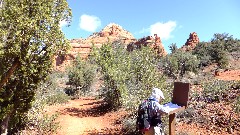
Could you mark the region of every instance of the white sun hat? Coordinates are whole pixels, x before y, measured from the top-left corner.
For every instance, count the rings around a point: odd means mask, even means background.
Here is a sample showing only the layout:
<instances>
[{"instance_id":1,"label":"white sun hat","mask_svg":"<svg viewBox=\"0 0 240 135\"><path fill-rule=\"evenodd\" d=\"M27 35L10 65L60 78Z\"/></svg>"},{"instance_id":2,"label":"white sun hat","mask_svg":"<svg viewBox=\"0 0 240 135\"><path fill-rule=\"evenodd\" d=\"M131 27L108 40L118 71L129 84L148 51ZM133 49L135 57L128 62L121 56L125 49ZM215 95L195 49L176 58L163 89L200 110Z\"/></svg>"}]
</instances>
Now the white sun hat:
<instances>
[{"instance_id":1,"label":"white sun hat","mask_svg":"<svg viewBox=\"0 0 240 135\"><path fill-rule=\"evenodd\" d=\"M162 97L160 98L165 99L162 91L158 88L153 88L152 91L152 96L158 97Z\"/></svg>"}]
</instances>

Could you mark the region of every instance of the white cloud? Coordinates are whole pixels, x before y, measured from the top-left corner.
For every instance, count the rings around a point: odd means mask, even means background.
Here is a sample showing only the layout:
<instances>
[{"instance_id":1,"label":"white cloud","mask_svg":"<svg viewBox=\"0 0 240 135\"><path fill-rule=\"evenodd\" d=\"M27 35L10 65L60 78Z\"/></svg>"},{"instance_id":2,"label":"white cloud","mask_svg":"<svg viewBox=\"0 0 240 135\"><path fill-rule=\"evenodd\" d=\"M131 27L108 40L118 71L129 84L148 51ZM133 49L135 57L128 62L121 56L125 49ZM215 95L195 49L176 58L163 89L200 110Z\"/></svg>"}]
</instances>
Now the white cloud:
<instances>
[{"instance_id":1,"label":"white cloud","mask_svg":"<svg viewBox=\"0 0 240 135\"><path fill-rule=\"evenodd\" d=\"M98 17L84 14L84 16L83 14L80 18L80 23L79 25L81 29L91 32L95 32L97 28L101 26L101 21Z\"/></svg>"},{"instance_id":2,"label":"white cloud","mask_svg":"<svg viewBox=\"0 0 240 135\"><path fill-rule=\"evenodd\" d=\"M163 40L167 40L171 38L172 37L174 37L171 34L171 32L175 29L177 25L175 21L169 21L165 23L158 22L150 26L149 30L152 37L155 33L156 34Z\"/></svg>"}]
</instances>

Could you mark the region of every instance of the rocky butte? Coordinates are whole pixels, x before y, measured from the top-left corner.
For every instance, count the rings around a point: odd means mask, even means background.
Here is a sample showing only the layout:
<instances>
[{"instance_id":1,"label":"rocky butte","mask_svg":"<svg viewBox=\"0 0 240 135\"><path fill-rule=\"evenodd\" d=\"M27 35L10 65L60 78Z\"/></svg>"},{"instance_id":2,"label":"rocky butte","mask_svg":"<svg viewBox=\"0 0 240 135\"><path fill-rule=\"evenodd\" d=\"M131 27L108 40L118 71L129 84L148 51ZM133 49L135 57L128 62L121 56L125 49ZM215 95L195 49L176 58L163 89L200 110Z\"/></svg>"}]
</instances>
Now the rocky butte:
<instances>
[{"instance_id":1,"label":"rocky butte","mask_svg":"<svg viewBox=\"0 0 240 135\"><path fill-rule=\"evenodd\" d=\"M196 32L193 32L189 34L189 37L186 42L185 45L184 45L180 48L185 51L188 51L193 50L200 41Z\"/></svg>"},{"instance_id":2,"label":"rocky butte","mask_svg":"<svg viewBox=\"0 0 240 135\"><path fill-rule=\"evenodd\" d=\"M141 38L135 42L127 45L127 50L129 51L133 51L134 47L135 49L139 49L143 46L149 46L154 49L156 53L162 56L168 55L167 54L167 52L166 52L162 43L160 37L157 36L157 34L154 34L154 38L153 36L149 36Z\"/></svg>"},{"instance_id":3,"label":"rocky butte","mask_svg":"<svg viewBox=\"0 0 240 135\"><path fill-rule=\"evenodd\" d=\"M66 55L62 56L56 56L55 58L54 65L54 69L59 70L64 70L65 67L70 64L70 62L76 58L78 54L83 58L87 58L90 53L92 49L93 45L98 48L102 46L104 43L117 41L121 41L125 47L128 51L132 51L135 48L141 48L142 44L144 46L149 46L153 48L157 53L161 55L165 55L167 54L164 48L160 38L155 33L154 37L150 36L141 38L138 40L128 31L124 29L119 25L114 23L110 23L99 32L96 32L91 35L85 39L82 38L70 40L71 49Z\"/></svg>"}]
</instances>

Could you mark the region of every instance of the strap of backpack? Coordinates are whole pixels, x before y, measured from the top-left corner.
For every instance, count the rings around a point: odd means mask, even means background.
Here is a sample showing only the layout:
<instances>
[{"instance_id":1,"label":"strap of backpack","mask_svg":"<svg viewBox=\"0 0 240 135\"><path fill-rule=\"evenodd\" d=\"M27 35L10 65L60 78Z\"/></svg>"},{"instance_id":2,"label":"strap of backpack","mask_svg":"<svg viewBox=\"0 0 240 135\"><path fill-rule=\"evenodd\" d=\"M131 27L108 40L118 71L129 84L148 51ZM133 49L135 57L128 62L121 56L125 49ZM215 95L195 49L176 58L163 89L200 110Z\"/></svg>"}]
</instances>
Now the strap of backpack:
<instances>
[{"instance_id":1,"label":"strap of backpack","mask_svg":"<svg viewBox=\"0 0 240 135\"><path fill-rule=\"evenodd\" d=\"M148 99L147 98L148 107L147 111L148 115L148 119L151 120L153 118L151 118L152 104L152 100Z\"/></svg>"}]
</instances>

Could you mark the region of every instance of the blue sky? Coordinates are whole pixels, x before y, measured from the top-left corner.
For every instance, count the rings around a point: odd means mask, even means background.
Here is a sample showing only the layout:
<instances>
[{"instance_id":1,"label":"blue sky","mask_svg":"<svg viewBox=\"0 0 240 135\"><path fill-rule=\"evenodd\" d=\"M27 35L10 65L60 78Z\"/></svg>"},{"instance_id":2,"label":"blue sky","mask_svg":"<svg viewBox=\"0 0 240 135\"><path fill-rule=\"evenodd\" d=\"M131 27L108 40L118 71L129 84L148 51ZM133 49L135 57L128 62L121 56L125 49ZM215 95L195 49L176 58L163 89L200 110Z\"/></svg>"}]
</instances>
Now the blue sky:
<instances>
[{"instance_id":1,"label":"blue sky","mask_svg":"<svg viewBox=\"0 0 240 135\"><path fill-rule=\"evenodd\" d=\"M138 39L145 36L152 35L156 32L160 37L166 50L169 52L168 46L172 43L176 43L179 48L185 43L191 32L195 32L199 35L200 41L208 41L212 38L214 33L228 33L234 37L240 39L240 0L150 0L146 1L134 0L102 0L104 1L96 0L67 0L72 11L73 17L70 27L66 27L64 22L61 23L62 30L65 34L66 38L70 39L79 38L86 38L94 32L97 32L101 30L110 23L115 23L120 25L125 29L132 33L134 37Z\"/></svg>"}]
</instances>

